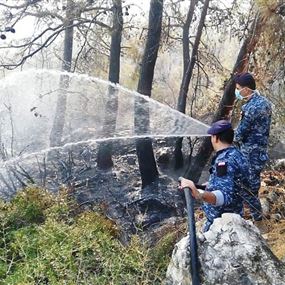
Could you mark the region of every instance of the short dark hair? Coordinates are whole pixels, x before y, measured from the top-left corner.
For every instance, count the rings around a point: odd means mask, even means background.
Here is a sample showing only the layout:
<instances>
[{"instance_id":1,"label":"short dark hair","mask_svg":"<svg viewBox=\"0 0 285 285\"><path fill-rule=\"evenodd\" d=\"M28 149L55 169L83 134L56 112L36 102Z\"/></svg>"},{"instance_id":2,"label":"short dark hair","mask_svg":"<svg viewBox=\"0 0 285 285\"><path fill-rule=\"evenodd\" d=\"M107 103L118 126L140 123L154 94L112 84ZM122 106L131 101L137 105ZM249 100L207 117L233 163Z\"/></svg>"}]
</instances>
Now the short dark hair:
<instances>
[{"instance_id":1,"label":"short dark hair","mask_svg":"<svg viewBox=\"0 0 285 285\"><path fill-rule=\"evenodd\" d=\"M256 85L254 77L249 73L248 72L244 73L236 74L234 78L235 83L237 83L241 86L243 87L247 87L253 90L257 89L256 88Z\"/></svg>"},{"instance_id":2,"label":"short dark hair","mask_svg":"<svg viewBox=\"0 0 285 285\"><path fill-rule=\"evenodd\" d=\"M231 144L233 143L234 135L234 131L231 127L230 129L228 129L224 131L217 134L216 135L216 136L221 142Z\"/></svg>"}]
</instances>

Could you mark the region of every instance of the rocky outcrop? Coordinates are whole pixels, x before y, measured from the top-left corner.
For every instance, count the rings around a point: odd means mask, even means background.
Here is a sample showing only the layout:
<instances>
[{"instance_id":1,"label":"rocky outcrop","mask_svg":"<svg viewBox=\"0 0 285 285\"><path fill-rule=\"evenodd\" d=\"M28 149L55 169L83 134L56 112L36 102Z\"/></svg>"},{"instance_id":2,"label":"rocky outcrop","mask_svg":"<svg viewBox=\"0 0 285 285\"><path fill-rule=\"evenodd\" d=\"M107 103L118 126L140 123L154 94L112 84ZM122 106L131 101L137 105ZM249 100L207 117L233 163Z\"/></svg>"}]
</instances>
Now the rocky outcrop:
<instances>
[{"instance_id":1,"label":"rocky outcrop","mask_svg":"<svg viewBox=\"0 0 285 285\"><path fill-rule=\"evenodd\" d=\"M201 264L200 275L201 273L202 284L207 285L285 285L285 264L275 257L262 237L259 231L252 223L241 218L239 215L226 213L222 217L215 220L209 231L203 234L199 233L198 237L199 251L199 260ZM166 285L192 285L189 270L189 256L190 250L188 244L189 239L186 237L177 243L173 252L172 259L167 271Z\"/></svg>"}]
</instances>

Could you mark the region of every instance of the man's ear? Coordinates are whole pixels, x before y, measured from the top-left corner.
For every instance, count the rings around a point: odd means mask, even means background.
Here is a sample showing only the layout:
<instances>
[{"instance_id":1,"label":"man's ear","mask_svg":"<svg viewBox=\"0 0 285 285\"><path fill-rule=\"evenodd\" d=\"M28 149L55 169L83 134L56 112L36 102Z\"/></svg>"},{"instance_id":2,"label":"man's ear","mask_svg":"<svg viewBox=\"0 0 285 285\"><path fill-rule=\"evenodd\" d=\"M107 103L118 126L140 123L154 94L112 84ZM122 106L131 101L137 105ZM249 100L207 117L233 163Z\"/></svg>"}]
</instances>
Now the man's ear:
<instances>
[{"instance_id":1,"label":"man's ear","mask_svg":"<svg viewBox=\"0 0 285 285\"><path fill-rule=\"evenodd\" d=\"M219 142L219 138L216 134L215 136L215 142L218 143Z\"/></svg>"},{"instance_id":2,"label":"man's ear","mask_svg":"<svg viewBox=\"0 0 285 285\"><path fill-rule=\"evenodd\" d=\"M218 138L217 135L213 135L213 140L216 144L218 142Z\"/></svg>"}]
</instances>

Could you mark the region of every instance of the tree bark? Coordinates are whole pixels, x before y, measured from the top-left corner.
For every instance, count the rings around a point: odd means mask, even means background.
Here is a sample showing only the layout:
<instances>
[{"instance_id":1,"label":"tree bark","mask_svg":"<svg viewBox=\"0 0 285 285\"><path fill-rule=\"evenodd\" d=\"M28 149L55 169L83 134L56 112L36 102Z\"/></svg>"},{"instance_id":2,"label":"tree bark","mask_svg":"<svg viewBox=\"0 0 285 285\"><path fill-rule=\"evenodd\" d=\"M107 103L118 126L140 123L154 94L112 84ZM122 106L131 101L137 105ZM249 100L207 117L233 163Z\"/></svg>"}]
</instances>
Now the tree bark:
<instances>
[{"instance_id":1,"label":"tree bark","mask_svg":"<svg viewBox=\"0 0 285 285\"><path fill-rule=\"evenodd\" d=\"M151 0L150 7L147 40L141 65L140 76L137 91L142 94L150 97L152 86L154 73L154 69L157 57L160 41L162 22L163 0ZM150 138L136 139L136 149L142 182L142 188L144 188L157 180L158 176L158 172L152 146L152 142ZM149 127L149 113L147 100L140 98L135 98L135 130L138 135L142 135L146 134Z\"/></svg>"},{"instance_id":2,"label":"tree bark","mask_svg":"<svg viewBox=\"0 0 285 285\"><path fill-rule=\"evenodd\" d=\"M224 91L223 96L220 102L217 110L214 116L213 122L222 119L229 119L231 110L232 110L235 99L235 95L234 93L235 89L234 74L237 73L244 72L248 70L249 60L251 53L253 52L263 30L264 25L266 20L258 13L255 18L250 28L248 37L244 41L240 50L230 78L226 84ZM205 166L209 159L213 150L210 139L210 137L205 137L203 140L201 145L198 150L197 154L188 167L184 176L185 177L192 180L197 183Z\"/></svg>"},{"instance_id":3,"label":"tree bark","mask_svg":"<svg viewBox=\"0 0 285 285\"><path fill-rule=\"evenodd\" d=\"M192 0L189 9L186 22L183 28L183 48L184 68L183 77L179 93L177 110L185 114L186 108L187 95L189 90L189 86L197 59L198 49L200 42L205 21L209 5L210 0L205 0L199 23L197 32L192 50L191 59L189 59L189 29L192 19L196 2L196 1ZM175 149L174 153L175 157L175 169L183 168L183 163L182 144L183 138L178 138L175 145Z\"/></svg>"},{"instance_id":4,"label":"tree bark","mask_svg":"<svg viewBox=\"0 0 285 285\"><path fill-rule=\"evenodd\" d=\"M61 75L60 80L60 87L58 96L57 101L55 115L50 135L50 146L52 147L61 145L65 121L66 106L67 100L67 94L66 92L69 85L69 79L68 75ZM71 71L72 58L73 48L73 38L74 30L73 26L72 5L72 1L69 1L67 6L66 17L67 17L64 41L63 61L62 66L62 70L69 72Z\"/></svg>"},{"instance_id":5,"label":"tree bark","mask_svg":"<svg viewBox=\"0 0 285 285\"><path fill-rule=\"evenodd\" d=\"M109 81L113 83L119 83L120 67L121 41L122 35L123 25L122 4L121 0L113 0L113 27L112 31L110 52L109 69ZM103 129L103 136L111 136L115 132L116 124L116 120L118 107L118 103L117 90L113 87L109 85L108 94L108 98L106 104L105 117ZM112 142L104 142L100 144L97 157L97 164L99 168L103 169L107 169L113 167L112 154Z\"/></svg>"}]
</instances>

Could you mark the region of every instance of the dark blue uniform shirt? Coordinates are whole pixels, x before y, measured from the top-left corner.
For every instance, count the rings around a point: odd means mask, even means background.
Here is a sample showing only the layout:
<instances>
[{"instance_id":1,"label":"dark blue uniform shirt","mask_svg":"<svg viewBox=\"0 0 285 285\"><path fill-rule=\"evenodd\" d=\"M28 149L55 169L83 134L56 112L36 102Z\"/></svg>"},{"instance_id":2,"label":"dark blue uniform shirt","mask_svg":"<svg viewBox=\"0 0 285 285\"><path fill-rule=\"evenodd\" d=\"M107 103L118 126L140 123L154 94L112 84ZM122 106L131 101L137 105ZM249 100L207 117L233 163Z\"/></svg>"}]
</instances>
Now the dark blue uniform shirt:
<instances>
[{"instance_id":1,"label":"dark blue uniform shirt","mask_svg":"<svg viewBox=\"0 0 285 285\"><path fill-rule=\"evenodd\" d=\"M210 171L210 176L206 190L214 193L219 201L219 205L212 205L205 202L202 207L206 215L207 220L203 231L207 231L215 218L220 217L224 213L228 212L233 213L242 214L242 204L241 191L244 186L248 187L249 168L247 159L245 157L236 147L231 146L231 147L218 151L212 161L212 165Z\"/></svg>"},{"instance_id":2,"label":"dark blue uniform shirt","mask_svg":"<svg viewBox=\"0 0 285 285\"><path fill-rule=\"evenodd\" d=\"M242 117L239 125L235 132L235 139L240 145L242 151L247 153L253 148L258 148L262 150L266 150L268 142L271 120L272 109L271 104L267 99L259 94L258 91L255 91L252 97L248 101L247 103L242 106Z\"/></svg>"},{"instance_id":3,"label":"dark blue uniform shirt","mask_svg":"<svg viewBox=\"0 0 285 285\"><path fill-rule=\"evenodd\" d=\"M264 97L260 95L258 91L255 91L252 97L242 107L242 117L239 125L235 132L235 141L239 143L241 152L248 158L250 170L250 187L244 191L243 198L250 208L252 216L255 220L260 220L262 217L262 209L258 194L260 188L261 180L260 175L268 159L267 148L268 144L272 110L271 103Z\"/></svg>"}]
</instances>

